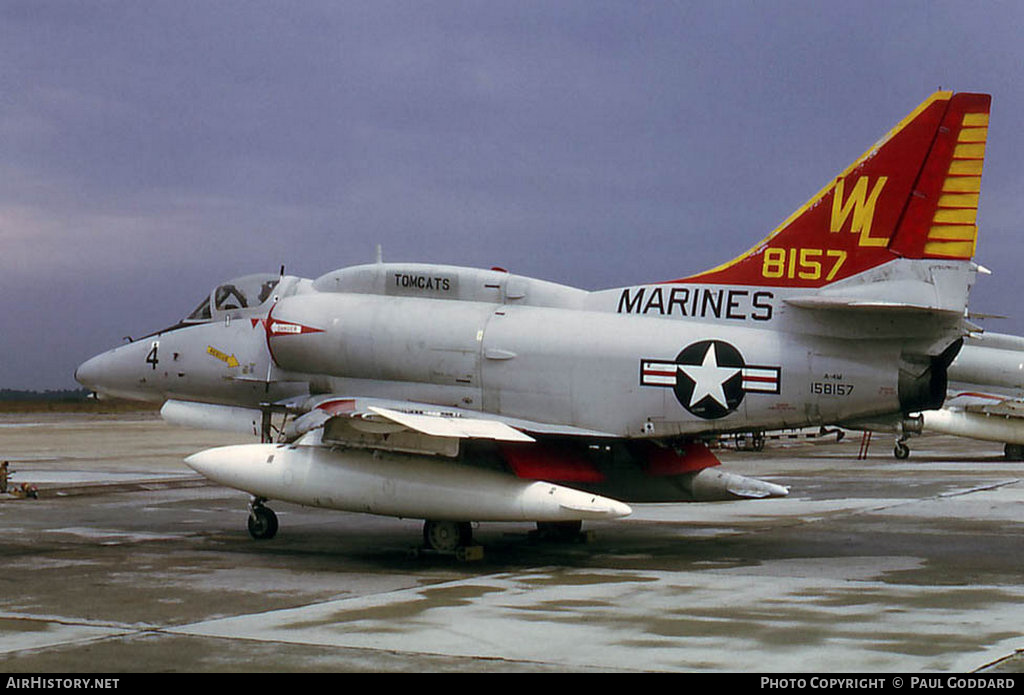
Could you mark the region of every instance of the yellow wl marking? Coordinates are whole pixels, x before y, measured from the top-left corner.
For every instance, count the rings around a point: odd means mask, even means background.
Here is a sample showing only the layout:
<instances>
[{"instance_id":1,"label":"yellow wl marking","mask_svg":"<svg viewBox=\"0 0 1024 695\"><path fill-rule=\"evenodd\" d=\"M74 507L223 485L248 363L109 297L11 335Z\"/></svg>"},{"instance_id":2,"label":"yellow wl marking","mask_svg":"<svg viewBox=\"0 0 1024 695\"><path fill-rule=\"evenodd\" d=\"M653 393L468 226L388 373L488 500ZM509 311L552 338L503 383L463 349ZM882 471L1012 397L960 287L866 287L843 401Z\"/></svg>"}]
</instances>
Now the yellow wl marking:
<instances>
[{"instance_id":1,"label":"yellow wl marking","mask_svg":"<svg viewBox=\"0 0 1024 695\"><path fill-rule=\"evenodd\" d=\"M240 363L234 355L228 355L211 346L207 346L207 353L226 363L228 367L233 368L238 367Z\"/></svg>"},{"instance_id":2,"label":"yellow wl marking","mask_svg":"<svg viewBox=\"0 0 1024 695\"><path fill-rule=\"evenodd\" d=\"M836 181L831 213L830 232L839 232L848 218L852 217L850 232L860 234L858 246L885 247L889 241L888 237L883 238L870 236L871 229L876 202L887 180L885 176L879 177L869 195L868 190L869 181L867 176L860 176L845 202L843 200L845 180L841 178Z\"/></svg>"}]
</instances>

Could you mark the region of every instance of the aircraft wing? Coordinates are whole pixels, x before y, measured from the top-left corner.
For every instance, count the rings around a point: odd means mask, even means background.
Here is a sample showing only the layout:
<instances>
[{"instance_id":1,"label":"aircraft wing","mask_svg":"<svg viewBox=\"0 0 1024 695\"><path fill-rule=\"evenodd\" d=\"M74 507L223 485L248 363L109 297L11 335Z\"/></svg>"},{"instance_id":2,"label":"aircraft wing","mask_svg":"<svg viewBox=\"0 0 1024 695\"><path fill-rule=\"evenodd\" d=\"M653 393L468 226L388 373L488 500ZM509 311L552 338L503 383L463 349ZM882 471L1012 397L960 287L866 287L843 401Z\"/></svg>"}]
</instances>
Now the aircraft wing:
<instances>
[{"instance_id":1,"label":"aircraft wing","mask_svg":"<svg viewBox=\"0 0 1024 695\"><path fill-rule=\"evenodd\" d=\"M166 402L160 413L171 424L245 432L281 443L290 443L313 450L353 449L455 458L460 456L461 443L467 440L487 440L495 442L500 461L519 479L558 481L562 484L599 484L607 482L607 476L585 453L595 441L606 443L623 439L610 433L570 426L544 423L457 408L397 400L330 395L289 399L257 409L173 400ZM632 444L633 479L643 481L648 494L662 480L674 499L691 501L784 496L789 489L752 478L711 470L720 463L704 444L691 442L680 448L645 442ZM271 429L269 420L283 417L283 423Z\"/></svg>"},{"instance_id":2,"label":"aircraft wing","mask_svg":"<svg viewBox=\"0 0 1024 695\"><path fill-rule=\"evenodd\" d=\"M945 403L946 408L984 415L1012 418L1024 418L1024 400L1012 396L972 391L965 391L950 394Z\"/></svg>"},{"instance_id":3,"label":"aircraft wing","mask_svg":"<svg viewBox=\"0 0 1024 695\"><path fill-rule=\"evenodd\" d=\"M534 438L500 421L467 417L435 411L421 411L409 412L374 406L370 406L368 410L389 422L396 423L410 430L433 436L444 437L493 439L499 441L511 441L534 442Z\"/></svg>"},{"instance_id":4,"label":"aircraft wing","mask_svg":"<svg viewBox=\"0 0 1024 695\"><path fill-rule=\"evenodd\" d=\"M400 440L402 432L420 437L412 450L420 451L422 444L430 438L445 440L483 439L507 442L534 442L534 435L571 436L604 439L618 438L612 434L595 430L508 417L459 408L407 401L337 395L323 395L288 399L258 409L175 400L167 400L160 413L170 424L259 434L265 417L269 414L285 413L287 420L279 429L280 438L287 442L294 441L313 430L324 429L325 441L350 442L357 445L372 446L378 439L382 448L395 449L394 440Z\"/></svg>"},{"instance_id":5,"label":"aircraft wing","mask_svg":"<svg viewBox=\"0 0 1024 695\"><path fill-rule=\"evenodd\" d=\"M372 429L375 422L396 425L428 435L445 437L491 439L502 441L534 441L527 433L543 435L577 436L606 439L617 437L613 434L590 429L508 417L467 409L401 400L330 395L313 397L298 405L297 410L313 415L313 419L322 418L324 413L334 417L342 417L364 424L367 429Z\"/></svg>"}]
</instances>

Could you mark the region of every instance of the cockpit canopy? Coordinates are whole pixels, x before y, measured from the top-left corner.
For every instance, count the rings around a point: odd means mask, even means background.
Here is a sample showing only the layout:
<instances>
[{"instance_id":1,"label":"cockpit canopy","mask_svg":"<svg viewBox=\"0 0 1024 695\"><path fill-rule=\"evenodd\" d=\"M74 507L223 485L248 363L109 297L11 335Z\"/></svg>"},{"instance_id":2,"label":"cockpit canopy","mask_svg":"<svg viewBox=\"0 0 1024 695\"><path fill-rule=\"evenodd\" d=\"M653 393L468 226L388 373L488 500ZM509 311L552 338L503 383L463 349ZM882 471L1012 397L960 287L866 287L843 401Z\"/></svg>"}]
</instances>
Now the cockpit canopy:
<instances>
[{"instance_id":1,"label":"cockpit canopy","mask_svg":"<svg viewBox=\"0 0 1024 695\"><path fill-rule=\"evenodd\" d=\"M217 286L184 320L185 323L199 323L238 313L261 306L272 298L273 292L280 280L279 275L261 273L243 276Z\"/></svg>"}]
</instances>

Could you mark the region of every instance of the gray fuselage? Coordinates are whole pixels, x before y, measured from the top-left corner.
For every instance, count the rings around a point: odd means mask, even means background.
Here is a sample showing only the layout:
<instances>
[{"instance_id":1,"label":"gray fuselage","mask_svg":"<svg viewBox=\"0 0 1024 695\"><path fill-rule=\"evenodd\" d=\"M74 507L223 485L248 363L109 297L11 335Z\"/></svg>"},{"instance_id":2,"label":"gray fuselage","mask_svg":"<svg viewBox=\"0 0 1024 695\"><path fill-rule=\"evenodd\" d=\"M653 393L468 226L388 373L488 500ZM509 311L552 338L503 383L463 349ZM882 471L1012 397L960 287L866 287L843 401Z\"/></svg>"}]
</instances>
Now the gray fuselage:
<instances>
[{"instance_id":1,"label":"gray fuselage","mask_svg":"<svg viewBox=\"0 0 1024 695\"><path fill-rule=\"evenodd\" d=\"M398 399L476 410L533 421L568 425L618 436L666 438L714 432L806 426L893 416L915 409L914 392L935 390L927 361L955 340L959 325L913 316L890 320L790 306L787 289L667 283L591 292L493 270L410 264L373 264L337 270L314 281L285 276L270 297L243 307L215 307L200 319L114 349L83 364L76 377L103 394L160 401L170 398L251 406L314 393ZM846 291L865 293L863 280Z\"/></svg>"}]
</instances>

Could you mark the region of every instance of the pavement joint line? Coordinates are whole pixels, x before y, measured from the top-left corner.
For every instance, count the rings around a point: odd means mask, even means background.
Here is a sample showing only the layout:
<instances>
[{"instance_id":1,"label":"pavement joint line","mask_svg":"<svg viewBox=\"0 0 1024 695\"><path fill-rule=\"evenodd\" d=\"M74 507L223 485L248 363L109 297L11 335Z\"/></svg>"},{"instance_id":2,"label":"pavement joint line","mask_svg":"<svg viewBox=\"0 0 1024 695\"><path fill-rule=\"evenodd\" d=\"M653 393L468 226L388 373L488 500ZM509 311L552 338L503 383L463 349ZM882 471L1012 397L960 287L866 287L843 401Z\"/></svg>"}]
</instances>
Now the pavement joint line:
<instances>
[{"instance_id":1,"label":"pavement joint line","mask_svg":"<svg viewBox=\"0 0 1024 695\"><path fill-rule=\"evenodd\" d=\"M0 655L16 655L22 652L39 652L71 646L122 638L150 631L144 627L128 625L115 622L85 619L72 619L53 616L43 616L2 612L0 619L29 623L39 623L74 628L83 628L108 631L102 634L57 638L42 644L15 646L8 648L0 647Z\"/></svg>"},{"instance_id":2,"label":"pavement joint line","mask_svg":"<svg viewBox=\"0 0 1024 695\"><path fill-rule=\"evenodd\" d=\"M151 630L147 632L168 636L215 640L230 642L241 641L269 645L308 646L375 654L403 655L430 658L458 658L484 662L490 662L502 664L547 666L557 669L564 669L566 664L556 661L465 654L447 655L434 652L388 647L372 647L353 645L338 646L274 638L266 638L247 636L230 636L197 634L186 632L177 632L164 628ZM599 664L573 664L573 668L580 669L592 668L607 672L635 673L637 670ZM668 673L669 671L642 668L642 672ZM115 636L100 638L107 639Z\"/></svg>"},{"instance_id":3,"label":"pavement joint line","mask_svg":"<svg viewBox=\"0 0 1024 695\"><path fill-rule=\"evenodd\" d=\"M84 618L77 619L64 616L43 615L9 612L0 612L0 619L5 620L32 622L42 622L68 626L125 630L129 631L150 629L155 627L144 623L128 624L115 621Z\"/></svg>"},{"instance_id":4,"label":"pavement joint line","mask_svg":"<svg viewBox=\"0 0 1024 695\"><path fill-rule=\"evenodd\" d=\"M955 497L979 492L983 492L995 490L1014 485L1019 484L1023 479L1016 479L998 482L987 485L973 487L964 490L960 490L937 494L937 498Z\"/></svg>"},{"instance_id":5,"label":"pavement joint line","mask_svg":"<svg viewBox=\"0 0 1024 695\"><path fill-rule=\"evenodd\" d=\"M795 518L792 523L784 526L796 526L850 516L862 515L896 508L963 496L975 493L991 491L1021 483L1022 479L1012 479L987 485L945 492L922 498L902 498L896 499L890 503L885 503L870 507L860 508L842 509L826 514Z\"/></svg>"},{"instance_id":6,"label":"pavement joint line","mask_svg":"<svg viewBox=\"0 0 1024 695\"><path fill-rule=\"evenodd\" d=\"M987 485L941 493L925 498L896 499L891 502L870 507L860 508L841 509L819 514L793 517L786 521L781 520L773 526L759 526L748 528L734 526L732 535L752 535L770 533L779 528L793 528L842 518L846 516L856 516L878 512L910 505L963 496L975 493L996 490L1021 483L1024 479L1016 478ZM676 521L644 520L644 524L659 525L679 525Z\"/></svg>"},{"instance_id":7,"label":"pavement joint line","mask_svg":"<svg viewBox=\"0 0 1024 695\"><path fill-rule=\"evenodd\" d=\"M986 663L971 671L976 673L981 672L985 669L991 669L1011 660L1020 657L1024 657L1024 648L1018 648L1011 653Z\"/></svg>"}]
</instances>

